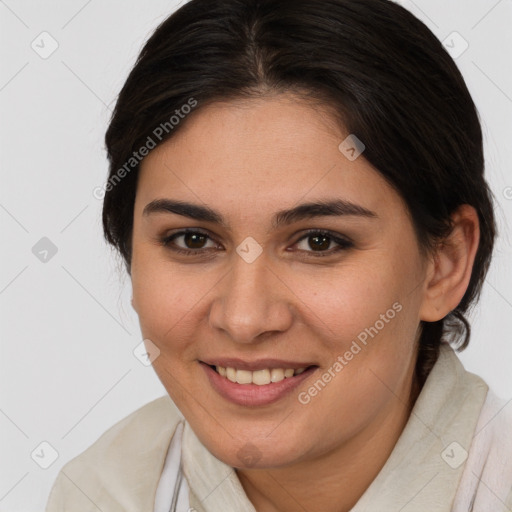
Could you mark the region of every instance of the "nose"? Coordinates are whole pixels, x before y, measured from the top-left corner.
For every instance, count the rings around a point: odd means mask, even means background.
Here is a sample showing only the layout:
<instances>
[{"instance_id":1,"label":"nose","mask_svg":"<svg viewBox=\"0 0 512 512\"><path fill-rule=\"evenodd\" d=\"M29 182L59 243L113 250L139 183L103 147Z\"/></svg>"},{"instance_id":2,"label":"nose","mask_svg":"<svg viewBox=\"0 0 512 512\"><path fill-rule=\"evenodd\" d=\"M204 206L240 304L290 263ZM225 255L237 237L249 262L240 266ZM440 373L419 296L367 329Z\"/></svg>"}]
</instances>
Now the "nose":
<instances>
[{"instance_id":1,"label":"nose","mask_svg":"<svg viewBox=\"0 0 512 512\"><path fill-rule=\"evenodd\" d=\"M211 327L225 332L234 342L247 344L263 341L270 334L283 332L290 328L293 320L293 310L290 298L293 294L269 265L263 253L252 263L247 262L235 253L233 259L231 270L227 274L215 288L216 295L211 305L209 317Z\"/></svg>"}]
</instances>

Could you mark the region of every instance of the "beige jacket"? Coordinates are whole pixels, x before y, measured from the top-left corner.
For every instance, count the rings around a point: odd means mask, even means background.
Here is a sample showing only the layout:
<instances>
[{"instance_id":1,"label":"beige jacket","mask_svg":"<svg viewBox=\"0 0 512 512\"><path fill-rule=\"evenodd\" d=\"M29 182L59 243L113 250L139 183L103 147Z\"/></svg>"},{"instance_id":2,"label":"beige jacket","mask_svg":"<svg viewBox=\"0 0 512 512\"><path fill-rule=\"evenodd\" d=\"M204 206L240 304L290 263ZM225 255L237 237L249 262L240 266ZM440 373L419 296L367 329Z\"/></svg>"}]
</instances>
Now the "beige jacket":
<instances>
[{"instance_id":1,"label":"beige jacket","mask_svg":"<svg viewBox=\"0 0 512 512\"><path fill-rule=\"evenodd\" d=\"M351 512L512 512L512 406L500 401L490 392L482 379L464 370L454 351L446 344L420 395L407 424L386 464ZM45 512L150 512L154 510L155 496L173 434L180 423L184 426L180 448L190 508L198 512L256 512L246 495L233 469L217 459L202 445L169 397L165 396L142 407L109 429L89 448L65 465L59 474L50 495Z\"/></svg>"}]
</instances>

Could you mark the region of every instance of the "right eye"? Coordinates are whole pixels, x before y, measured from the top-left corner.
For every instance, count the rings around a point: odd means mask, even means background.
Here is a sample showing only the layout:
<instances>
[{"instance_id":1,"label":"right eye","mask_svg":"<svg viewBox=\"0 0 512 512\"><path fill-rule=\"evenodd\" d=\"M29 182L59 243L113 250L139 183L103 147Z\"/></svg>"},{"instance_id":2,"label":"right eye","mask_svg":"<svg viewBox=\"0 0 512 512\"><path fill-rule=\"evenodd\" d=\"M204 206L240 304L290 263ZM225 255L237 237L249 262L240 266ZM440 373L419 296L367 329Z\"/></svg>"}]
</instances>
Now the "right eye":
<instances>
[{"instance_id":1,"label":"right eye","mask_svg":"<svg viewBox=\"0 0 512 512\"><path fill-rule=\"evenodd\" d=\"M169 235L161 239L161 244L172 251L182 254L193 255L191 254L198 255L206 252L210 252L210 249L218 247L217 243L213 241L209 235L202 231L194 229L187 229ZM214 245L209 247L205 247L205 244L209 241ZM181 239L181 246L175 242Z\"/></svg>"}]
</instances>

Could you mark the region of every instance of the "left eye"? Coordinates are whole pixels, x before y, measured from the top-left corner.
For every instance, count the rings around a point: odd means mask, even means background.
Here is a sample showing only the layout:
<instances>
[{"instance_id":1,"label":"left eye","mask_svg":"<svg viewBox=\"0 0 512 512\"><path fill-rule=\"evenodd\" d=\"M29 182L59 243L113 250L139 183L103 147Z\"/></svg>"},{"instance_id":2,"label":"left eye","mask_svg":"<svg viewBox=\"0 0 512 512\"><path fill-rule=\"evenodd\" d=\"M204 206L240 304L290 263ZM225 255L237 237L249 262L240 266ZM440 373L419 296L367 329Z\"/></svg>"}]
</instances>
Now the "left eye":
<instances>
[{"instance_id":1,"label":"left eye","mask_svg":"<svg viewBox=\"0 0 512 512\"><path fill-rule=\"evenodd\" d=\"M310 231L296 242L297 245L303 244L303 248L298 248L306 252L317 253L313 256L326 256L339 251L352 247L353 243L347 239L335 235L330 232L324 231ZM332 243L338 246L335 250L328 250L331 246Z\"/></svg>"}]
</instances>

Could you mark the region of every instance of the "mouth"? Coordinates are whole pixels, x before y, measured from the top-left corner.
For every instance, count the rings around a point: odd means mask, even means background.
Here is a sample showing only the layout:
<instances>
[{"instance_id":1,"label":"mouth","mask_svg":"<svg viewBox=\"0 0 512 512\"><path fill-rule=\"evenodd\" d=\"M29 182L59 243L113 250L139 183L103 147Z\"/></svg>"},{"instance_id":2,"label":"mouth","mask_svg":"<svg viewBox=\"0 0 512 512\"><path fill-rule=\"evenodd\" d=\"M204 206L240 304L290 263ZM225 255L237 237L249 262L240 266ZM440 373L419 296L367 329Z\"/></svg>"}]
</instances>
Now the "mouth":
<instances>
[{"instance_id":1,"label":"mouth","mask_svg":"<svg viewBox=\"0 0 512 512\"><path fill-rule=\"evenodd\" d=\"M284 398L319 369L319 365L299 363L299 364L280 361L261 361L251 364L242 362L238 360L222 360L223 365L214 363L221 361L199 361L213 389L222 397L232 403L246 407L270 405Z\"/></svg>"},{"instance_id":2,"label":"mouth","mask_svg":"<svg viewBox=\"0 0 512 512\"><path fill-rule=\"evenodd\" d=\"M312 365L298 368L265 368L254 371L230 367L225 367L217 365L207 365L211 368L219 375L234 383L243 385L254 384L260 386L281 382L285 379L298 376L316 365Z\"/></svg>"}]
</instances>

